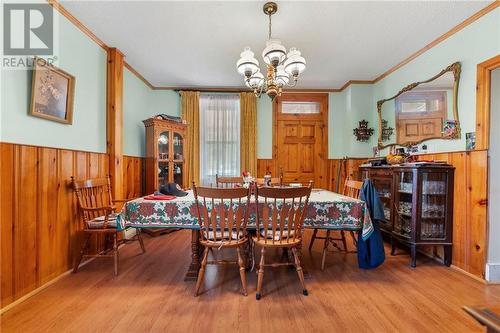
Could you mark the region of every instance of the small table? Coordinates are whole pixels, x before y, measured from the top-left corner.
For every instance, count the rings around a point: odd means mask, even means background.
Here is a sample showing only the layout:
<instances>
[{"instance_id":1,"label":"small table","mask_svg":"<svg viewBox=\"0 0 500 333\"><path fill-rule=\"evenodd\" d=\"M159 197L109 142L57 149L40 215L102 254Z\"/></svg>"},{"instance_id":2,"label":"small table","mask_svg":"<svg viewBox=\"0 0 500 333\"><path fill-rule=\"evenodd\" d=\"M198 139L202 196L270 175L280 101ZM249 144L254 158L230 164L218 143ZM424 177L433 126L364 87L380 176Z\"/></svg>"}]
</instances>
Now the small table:
<instances>
[{"instance_id":1,"label":"small table","mask_svg":"<svg viewBox=\"0 0 500 333\"><path fill-rule=\"evenodd\" d=\"M128 227L139 228L167 228L188 229L192 230L192 260L185 280L196 280L200 264L200 257L201 247L199 243L199 226L194 196L192 191L188 191L188 195L184 197L179 197L173 200L147 200L140 198L127 202L123 207L117 219L119 231ZM311 194L306 214L304 220L304 228L311 229L361 231L361 237L365 240L371 236L374 230L372 222L365 202L338 194L330 191L314 189ZM251 207L247 227L250 231L255 229L255 221L256 215Z\"/></svg>"}]
</instances>

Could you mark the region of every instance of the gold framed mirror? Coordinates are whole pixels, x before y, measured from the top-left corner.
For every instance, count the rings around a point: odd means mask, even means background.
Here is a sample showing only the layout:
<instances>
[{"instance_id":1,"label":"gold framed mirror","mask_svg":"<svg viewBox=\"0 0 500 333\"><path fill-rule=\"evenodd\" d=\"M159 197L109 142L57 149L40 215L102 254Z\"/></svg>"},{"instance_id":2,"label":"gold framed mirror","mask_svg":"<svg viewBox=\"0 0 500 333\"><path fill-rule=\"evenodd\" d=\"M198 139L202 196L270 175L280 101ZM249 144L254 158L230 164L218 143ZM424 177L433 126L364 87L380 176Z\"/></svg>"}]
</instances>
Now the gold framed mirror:
<instances>
[{"instance_id":1,"label":"gold framed mirror","mask_svg":"<svg viewBox=\"0 0 500 333\"><path fill-rule=\"evenodd\" d=\"M403 88L395 96L377 101L378 123L378 145L379 149L395 145L404 146L412 146L431 139L459 139L461 135L457 103L459 82L461 70L461 62L455 62L428 80L413 83ZM388 136L387 128L394 129L395 133Z\"/></svg>"}]
</instances>

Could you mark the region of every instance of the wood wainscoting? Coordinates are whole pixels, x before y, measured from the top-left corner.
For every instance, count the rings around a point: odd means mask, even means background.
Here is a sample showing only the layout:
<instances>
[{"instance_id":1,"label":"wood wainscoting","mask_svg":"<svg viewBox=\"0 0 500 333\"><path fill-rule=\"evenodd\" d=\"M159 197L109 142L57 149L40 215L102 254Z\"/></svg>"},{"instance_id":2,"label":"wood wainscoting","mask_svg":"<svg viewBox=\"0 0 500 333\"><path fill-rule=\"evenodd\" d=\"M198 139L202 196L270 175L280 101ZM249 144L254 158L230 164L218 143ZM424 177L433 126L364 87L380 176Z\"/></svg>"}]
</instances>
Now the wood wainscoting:
<instances>
[{"instance_id":1,"label":"wood wainscoting","mask_svg":"<svg viewBox=\"0 0 500 333\"><path fill-rule=\"evenodd\" d=\"M419 155L419 160L436 160L445 161L455 167L454 191L453 252L452 265L480 278L485 279L485 269L487 245L488 177L488 161L487 150L468 151ZM442 249L432 248L432 254L443 259Z\"/></svg>"},{"instance_id":2,"label":"wood wainscoting","mask_svg":"<svg viewBox=\"0 0 500 333\"><path fill-rule=\"evenodd\" d=\"M139 157L127 156L123 156L123 188L122 193L125 199L131 199L139 197L145 194L144 172L144 168L145 158Z\"/></svg>"},{"instance_id":3,"label":"wood wainscoting","mask_svg":"<svg viewBox=\"0 0 500 333\"><path fill-rule=\"evenodd\" d=\"M488 159L486 150L469 151L431 154L422 154L417 157L421 160L441 160L455 166L454 199L453 248L453 259L452 264L462 270L473 275L484 279L487 242L487 214L488 182ZM349 158L328 160L328 190L336 191L338 182L340 190L347 176L355 179L360 179L359 166L368 160L365 158ZM258 172L257 176L262 177L266 174L278 175L279 171L272 159L259 159L257 167ZM425 252L439 259L443 258L442 249L431 247ZM340 167L340 178L338 171Z\"/></svg>"},{"instance_id":4,"label":"wood wainscoting","mask_svg":"<svg viewBox=\"0 0 500 333\"><path fill-rule=\"evenodd\" d=\"M326 189L333 191L336 191L337 187L338 177L340 176L339 180L340 180L338 189L341 189L347 177L350 177L354 179L360 179L359 166L367 161L367 158L348 158L346 159L333 159L327 160L327 166L326 170L327 174L323 175L327 180L326 185L327 183ZM274 159L258 159L257 166L257 177L262 178L265 174L270 174L275 177L279 177L279 172L277 164ZM340 169L340 175L339 174L339 167Z\"/></svg>"},{"instance_id":5,"label":"wood wainscoting","mask_svg":"<svg viewBox=\"0 0 500 333\"><path fill-rule=\"evenodd\" d=\"M104 177L108 172L108 158L106 154L4 143L0 143L1 199L0 213L1 223L1 304L2 308L69 270L72 265L74 246L82 226L77 214L76 199L69 185L72 176L80 178ZM95 252L104 245L101 239L90 246Z\"/></svg>"}]
</instances>

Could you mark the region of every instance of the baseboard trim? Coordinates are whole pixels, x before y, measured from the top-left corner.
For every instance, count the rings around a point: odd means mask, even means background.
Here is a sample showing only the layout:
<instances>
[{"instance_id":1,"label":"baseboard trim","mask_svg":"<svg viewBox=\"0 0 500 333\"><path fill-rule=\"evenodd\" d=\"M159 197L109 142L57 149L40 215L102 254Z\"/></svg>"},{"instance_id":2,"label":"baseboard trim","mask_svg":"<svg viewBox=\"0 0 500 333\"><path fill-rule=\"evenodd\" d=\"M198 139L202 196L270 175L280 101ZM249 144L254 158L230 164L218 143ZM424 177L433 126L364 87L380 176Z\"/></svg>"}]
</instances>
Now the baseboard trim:
<instances>
[{"instance_id":1,"label":"baseboard trim","mask_svg":"<svg viewBox=\"0 0 500 333\"><path fill-rule=\"evenodd\" d=\"M73 268L63 273L39 287L24 295L11 303L0 309L0 315L1 315L8 311L44 290L60 280L65 277L72 273L73 269ZM97 258L89 258L89 259L81 263L79 267L80 268L86 265L92 261Z\"/></svg>"},{"instance_id":2,"label":"baseboard trim","mask_svg":"<svg viewBox=\"0 0 500 333\"><path fill-rule=\"evenodd\" d=\"M461 268L452 264L450 267L451 268L456 271L465 275L475 280L484 284L488 284L488 281L485 280L479 276L473 274L469 272L468 272Z\"/></svg>"},{"instance_id":3,"label":"baseboard trim","mask_svg":"<svg viewBox=\"0 0 500 333\"><path fill-rule=\"evenodd\" d=\"M500 263L487 263L486 266L486 272L485 277L488 282L488 283L495 284L500 284Z\"/></svg>"},{"instance_id":4,"label":"baseboard trim","mask_svg":"<svg viewBox=\"0 0 500 333\"><path fill-rule=\"evenodd\" d=\"M39 293L53 284L72 273L73 267L67 271L63 273L51 280L46 283L23 296L11 303L0 309L0 315L10 310L23 302ZM133 231L125 232L125 238L128 239L132 238L136 235L136 231L134 228ZM84 261L79 265L79 269L84 266L96 259L98 257L93 257ZM118 249L122 248L125 244L120 244Z\"/></svg>"}]
</instances>

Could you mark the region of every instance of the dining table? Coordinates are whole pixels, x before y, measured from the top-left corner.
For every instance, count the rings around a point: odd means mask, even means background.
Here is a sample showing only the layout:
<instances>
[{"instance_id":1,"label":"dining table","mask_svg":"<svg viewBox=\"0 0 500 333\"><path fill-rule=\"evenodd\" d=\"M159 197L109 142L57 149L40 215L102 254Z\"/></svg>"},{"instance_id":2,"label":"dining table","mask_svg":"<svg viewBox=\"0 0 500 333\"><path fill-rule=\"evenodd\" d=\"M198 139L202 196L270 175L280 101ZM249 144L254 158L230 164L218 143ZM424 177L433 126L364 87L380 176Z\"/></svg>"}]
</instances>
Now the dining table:
<instances>
[{"instance_id":1,"label":"dining table","mask_svg":"<svg viewBox=\"0 0 500 333\"><path fill-rule=\"evenodd\" d=\"M129 228L163 228L186 229L191 230L191 263L187 272L185 280L196 280L200 266L200 256L202 249L199 239L200 226L198 221L196 203L193 191L189 189L186 196L177 197L171 200L152 200L142 197L126 202L117 216L117 227L120 231ZM374 230L366 202L323 189L313 189L310 196L309 201L304 217L303 229L359 231L358 236L366 240L373 234ZM247 227L248 230L255 230L256 222L255 205L255 198L251 198ZM297 248L299 255L301 255L301 248Z\"/></svg>"}]
</instances>

